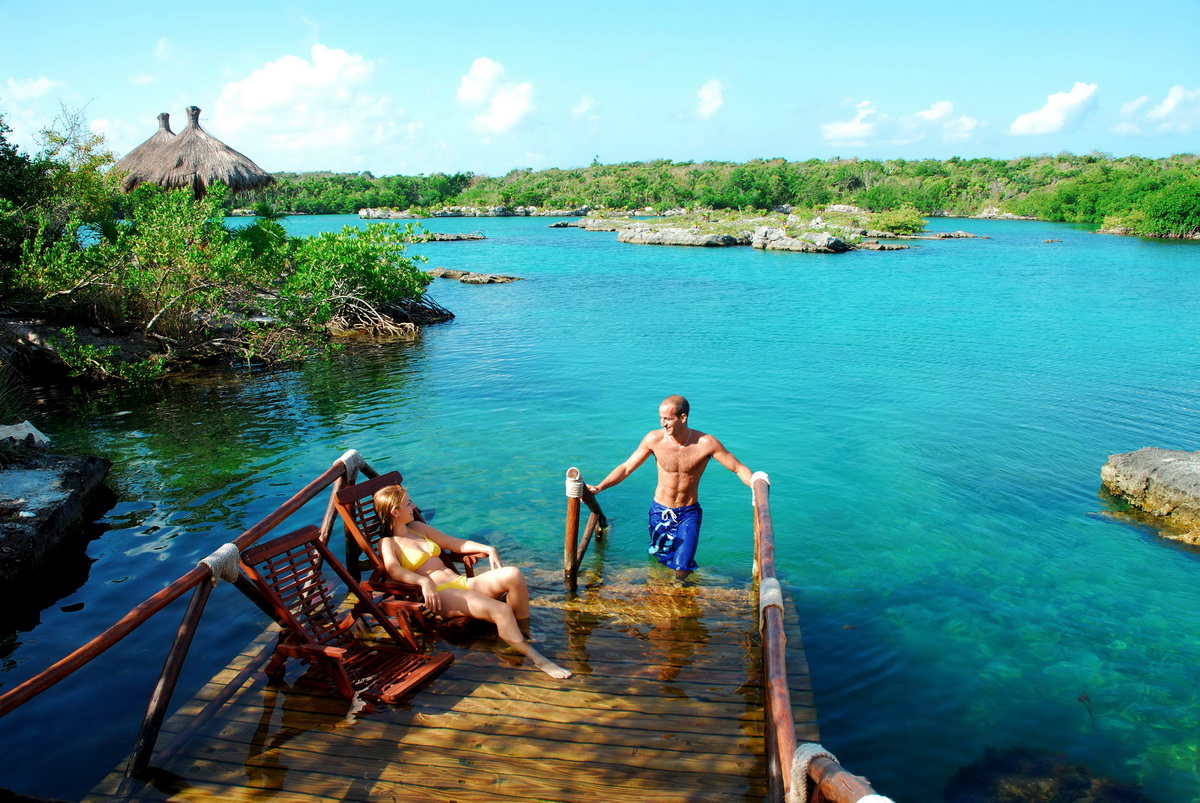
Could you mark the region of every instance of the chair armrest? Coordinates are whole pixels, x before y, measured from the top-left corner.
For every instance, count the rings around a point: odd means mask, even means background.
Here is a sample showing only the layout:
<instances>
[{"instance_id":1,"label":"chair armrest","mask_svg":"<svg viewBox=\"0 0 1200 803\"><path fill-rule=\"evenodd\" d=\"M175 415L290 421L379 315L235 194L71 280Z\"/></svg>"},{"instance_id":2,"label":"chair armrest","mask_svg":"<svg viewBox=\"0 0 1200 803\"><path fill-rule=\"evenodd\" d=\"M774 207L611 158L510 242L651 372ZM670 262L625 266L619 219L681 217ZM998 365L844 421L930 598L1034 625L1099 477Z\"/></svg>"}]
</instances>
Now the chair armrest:
<instances>
[{"instance_id":1,"label":"chair armrest","mask_svg":"<svg viewBox=\"0 0 1200 803\"><path fill-rule=\"evenodd\" d=\"M281 644L278 649L282 653L291 657L306 659L310 656L319 656L333 658L342 658L348 650L338 647L326 646L304 643L306 644Z\"/></svg>"}]
</instances>

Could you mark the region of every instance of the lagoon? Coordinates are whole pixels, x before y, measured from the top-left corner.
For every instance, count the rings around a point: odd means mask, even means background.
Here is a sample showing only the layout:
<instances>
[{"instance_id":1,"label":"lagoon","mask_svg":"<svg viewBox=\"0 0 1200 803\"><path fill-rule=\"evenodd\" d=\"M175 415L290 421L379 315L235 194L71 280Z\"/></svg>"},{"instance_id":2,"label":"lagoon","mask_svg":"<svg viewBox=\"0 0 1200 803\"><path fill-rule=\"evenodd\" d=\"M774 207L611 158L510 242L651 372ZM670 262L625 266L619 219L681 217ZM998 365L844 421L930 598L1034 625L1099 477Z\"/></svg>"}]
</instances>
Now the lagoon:
<instances>
[{"instance_id":1,"label":"lagoon","mask_svg":"<svg viewBox=\"0 0 1200 803\"><path fill-rule=\"evenodd\" d=\"M550 570L561 561L562 475L571 464L597 482L653 427L660 398L680 392L692 401L692 426L717 435L747 466L771 474L779 573L800 614L825 747L897 802L939 800L947 779L990 747L1042 748L1121 780L1139 782L1156 801L1200 800L1200 628L1200 553L1112 517L1099 492L1099 469L1109 454L1148 446L1200 450L1200 244L1101 236L1088 227L1027 221L932 220L931 230L967 229L990 239L928 242L903 252L826 255L622 245L613 234L549 228L546 217L425 220L433 231L483 231L488 240L420 245L430 266L522 276L526 281L481 287L436 280L429 292L458 319L426 330L419 342L354 345L337 358L270 372L215 372L175 381L160 391L46 395L35 423L62 451L106 455L119 501L101 522L80 586L0 635L0 683L7 689L61 657L273 508L351 447L380 469L399 468L444 530L494 540L510 560ZM180 613L166 613L81 674L0 722L0 787L78 799L127 752ZM705 514L699 582L746 584L751 574L749 490L716 465L701 485ZM218 588L180 684L179 702L262 629L264 619L236 591ZM600 498L615 526L604 557L606 569L645 565L644 519L654 473L645 468ZM290 218L288 230L302 234L361 224L354 216Z\"/></svg>"}]
</instances>

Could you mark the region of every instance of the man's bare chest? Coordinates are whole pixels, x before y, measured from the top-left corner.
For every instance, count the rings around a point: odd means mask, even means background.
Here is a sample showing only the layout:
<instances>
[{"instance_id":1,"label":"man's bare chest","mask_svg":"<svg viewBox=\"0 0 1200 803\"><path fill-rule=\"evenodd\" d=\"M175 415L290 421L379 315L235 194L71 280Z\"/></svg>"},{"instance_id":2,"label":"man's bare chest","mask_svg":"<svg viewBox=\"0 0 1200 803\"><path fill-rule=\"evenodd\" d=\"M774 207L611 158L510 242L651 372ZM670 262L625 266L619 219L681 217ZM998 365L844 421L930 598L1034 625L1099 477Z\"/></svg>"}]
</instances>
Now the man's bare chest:
<instances>
[{"instance_id":1,"label":"man's bare chest","mask_svg":"<svg viewBox=\"0 0 1200 803\"><path fill-rule=\"evenodd\" d=\"M660 469L669 473L688 474L694 474L702 471L711 455L697 443L687 446L680 446L672 444L664 444L653 451Z\"/></svg>"}]
</instances>

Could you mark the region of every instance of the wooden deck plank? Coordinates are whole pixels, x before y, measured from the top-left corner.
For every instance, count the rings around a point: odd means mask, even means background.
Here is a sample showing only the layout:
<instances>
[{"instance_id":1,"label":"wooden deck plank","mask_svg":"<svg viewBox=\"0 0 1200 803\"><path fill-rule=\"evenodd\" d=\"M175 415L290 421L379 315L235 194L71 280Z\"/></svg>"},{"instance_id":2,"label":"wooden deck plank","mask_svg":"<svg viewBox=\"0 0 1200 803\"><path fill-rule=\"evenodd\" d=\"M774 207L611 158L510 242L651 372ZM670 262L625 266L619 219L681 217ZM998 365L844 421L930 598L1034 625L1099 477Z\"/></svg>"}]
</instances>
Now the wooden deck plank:
<instances>
[{"instance_id":1,"label":"wooden deck plank","mask_svg":"<svg viewBox=\"0 0 1200 803\"><path fill-rule=\"evenodd\" d=\"M538 603L533 613L540 650L577 672L570 680L556 681L526 665L493 637L455 645L456 664L402 704L357 712L322 686L302 684L303 666L291 661L283 687L269 687L261 674L252 675L205 725L161 765L178 783L144 787L135 799L148 801L225 799L234 803L285 800L309 803L328 800L553 801L636 800L640 802L723 799L760 799L766 794L761 673L752 602L744 589L651 588L635 585L589 589L582 600ZM169 743L275 635L270 628L239 653L166 722L159 746ZM816 711L798 629L788 633L789 682L799 738L817 739ZM119 769L98 785L92 800L109 799L119 780Z\"/></svg>"}]
</instances>

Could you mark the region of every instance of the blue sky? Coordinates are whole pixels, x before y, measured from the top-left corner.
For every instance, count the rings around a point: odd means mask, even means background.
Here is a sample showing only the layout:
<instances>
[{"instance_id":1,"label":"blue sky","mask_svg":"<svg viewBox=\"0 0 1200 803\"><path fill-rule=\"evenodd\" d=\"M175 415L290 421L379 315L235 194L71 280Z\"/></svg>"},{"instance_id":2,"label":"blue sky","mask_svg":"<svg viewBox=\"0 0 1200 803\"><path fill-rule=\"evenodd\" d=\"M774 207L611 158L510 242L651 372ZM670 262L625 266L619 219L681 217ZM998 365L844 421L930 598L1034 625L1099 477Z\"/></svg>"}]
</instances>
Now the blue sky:
<instances>
[{"instance_id":1,"label":"blue sky","mask_svg":"<svg viewBox=\"0 0 1200 803\"><path fill-rule=\"evenodd\" d=\"M175 3L0 0L0 109L18 146L32 151L38 130L52 123L62 107L81 108L119 156L155 132L157 112L170 111L176 132L185 124L184 107L199 105L206 129L269 170L373 171L376 175L463 171L499 175L515 168L577 167L600 161L863 157L886 158L1010 157L1067 151L1160 156L1200 150L1200 0L1132 4L1092 0L891 3L729 2L486 3L476 2L338 4L298 1Z\"/></svg>"}]
</instances>

